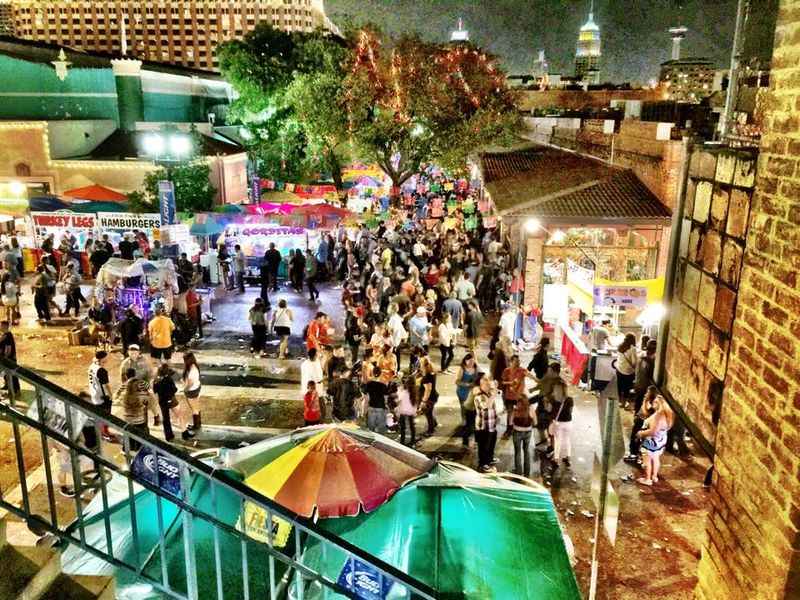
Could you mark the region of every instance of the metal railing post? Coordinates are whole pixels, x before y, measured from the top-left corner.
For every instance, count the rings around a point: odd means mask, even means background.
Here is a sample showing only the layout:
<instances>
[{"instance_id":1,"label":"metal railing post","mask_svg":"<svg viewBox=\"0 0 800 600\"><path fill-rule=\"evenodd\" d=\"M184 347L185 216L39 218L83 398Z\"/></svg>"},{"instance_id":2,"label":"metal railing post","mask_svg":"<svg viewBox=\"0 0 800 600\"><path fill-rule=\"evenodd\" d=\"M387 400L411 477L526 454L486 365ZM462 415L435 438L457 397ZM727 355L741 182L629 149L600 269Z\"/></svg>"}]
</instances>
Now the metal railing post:
<instances>
[{"instance_id":1,"label":"metal railing post","mask_svg":"<svg viewBox=\"0 0 800 600\"><path fill-rule=\"evenodd\" d=\"M182 520L184 555L184 559L186 568L187 598L190 600L198 600L198 590L196 566L196 561L193 531L193 514L184 508L182 508ZM183 463L180 467L180 474L181 492L184 502L188 504L190 502L191 490L191 478L187 466Z\"/></svg>"}]
</instances>

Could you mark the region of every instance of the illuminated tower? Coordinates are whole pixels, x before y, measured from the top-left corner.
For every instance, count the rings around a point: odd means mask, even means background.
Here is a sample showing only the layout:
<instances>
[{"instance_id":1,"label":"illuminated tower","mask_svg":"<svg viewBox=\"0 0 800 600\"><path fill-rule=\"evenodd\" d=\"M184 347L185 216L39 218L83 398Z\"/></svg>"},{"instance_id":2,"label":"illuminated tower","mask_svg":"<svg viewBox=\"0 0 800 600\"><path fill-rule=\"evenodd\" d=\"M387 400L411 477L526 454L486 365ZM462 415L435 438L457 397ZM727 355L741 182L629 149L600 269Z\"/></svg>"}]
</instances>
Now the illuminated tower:
<instances>
[{"instance_id":1,"label":"illuminated tower","mask_svg":"<svg viewBox=\"0 0 800 600\"><path fill-rule=\"evenodd\" d=\"M458 29L451 32L450 42L458 42L469 41L469 32L463 29L463 23L461 18L459 18L458 23Z\"/></svg>"},{"instance_id":2,"label":"illuminated tower","mask_svg":"<svg viewBox=\"0 0 800 600\"><path fill-rule=\"evenodd\" d=\"M672 39L672 51L671 60L680 60L680 50L681 42L685 37L688 30L685 26L681 26L668 29Z\"/></svg>"},{"instance_id":3,"label":"illuminated tower","mask_svg":"<svg viewBox=\"0 0 800 600\"><path fill-rule=\"evenodd\" d=\"M579 80L589 84L598 84L600 81L600 71L601 43L599 27L595 23L593 17L594 0L591 0L589 16L587 22L581 27L578 40L575 62L575 75Z\"/></svg>"}]
</instances>

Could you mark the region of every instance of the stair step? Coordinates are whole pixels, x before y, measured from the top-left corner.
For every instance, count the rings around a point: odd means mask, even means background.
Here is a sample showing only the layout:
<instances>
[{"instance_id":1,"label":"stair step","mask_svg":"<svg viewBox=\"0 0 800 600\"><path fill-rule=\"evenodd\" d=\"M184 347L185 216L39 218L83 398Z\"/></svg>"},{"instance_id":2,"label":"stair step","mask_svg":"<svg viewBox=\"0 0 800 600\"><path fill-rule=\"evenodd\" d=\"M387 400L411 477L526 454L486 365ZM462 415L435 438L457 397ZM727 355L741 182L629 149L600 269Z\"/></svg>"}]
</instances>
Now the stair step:
<instances>
[{"instance_id":1,"label":"stair step","mask_svg":"<svg viewBox=\"0 0 800 600\"><path fill-rule=\"evenodd\" d=\"M38 600L114 600L115 594L115 581L113 577L105 576L69 575L61 574L42 596Z\"/></svg>"},{"instance_id":2,"label":"stair step","mask_svg":"<svg viewBox=\"0 0 800 600\"><path fill-rule=\"evenodd\" d=\"M21 547L6 545L0 552L0 563L4 575L0 579L0 600L39 600L44 592L50 587L60 574L61 569L59 552L49 548L27 547Z\"/></svg>"}]
</instances>

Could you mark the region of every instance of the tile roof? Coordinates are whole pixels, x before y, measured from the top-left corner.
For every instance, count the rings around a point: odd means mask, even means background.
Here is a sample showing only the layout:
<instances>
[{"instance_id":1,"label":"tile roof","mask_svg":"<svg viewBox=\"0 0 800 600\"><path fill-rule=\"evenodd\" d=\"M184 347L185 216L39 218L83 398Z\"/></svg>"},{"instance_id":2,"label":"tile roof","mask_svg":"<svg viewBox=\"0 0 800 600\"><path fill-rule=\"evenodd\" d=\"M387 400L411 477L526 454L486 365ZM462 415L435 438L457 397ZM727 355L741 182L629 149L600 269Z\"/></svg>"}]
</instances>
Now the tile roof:
<instances>
[{"instance_id":1,"label":"tile roof","mask_svg":"<svg viewBox=\"0 0 800 600\"><path fill-rule=\"evenodd\" d=\"M551 147L534 146L529 148L505 152L487 153L479 156L485 185L498 211L509 216L533 216L577 222L590 221L664 221L672 214L632 171L609 166L599 161Z\"/></svg>"},{"instance_id":2,"label":"tile roof","mask_svg":"<svg viewBox=\"0 0 800 600\"><path fill-rule=\"evenodd\" d=\"M543 146L508 152L484 154L480 157L485 186L499 211L507 211L518 205L571 188L583 185L609 176L615 170L601 162L571 153Z\"/></svg>"},{"instance_id":3,"label":"tile roof","mask_svg":"<svg viewBox=\"0 0 800 600\"><path fill-rule=\"evenodd\" d=\"M520 210L511 212L509 216L533 216L545 219L559 219L578 222L587 221L597 222L608 221L634 222L651 221L664 221L670 219L671 212L639 179L631 170L621 170L606 179L597 183Z\"/></svg>"}]
</instances>

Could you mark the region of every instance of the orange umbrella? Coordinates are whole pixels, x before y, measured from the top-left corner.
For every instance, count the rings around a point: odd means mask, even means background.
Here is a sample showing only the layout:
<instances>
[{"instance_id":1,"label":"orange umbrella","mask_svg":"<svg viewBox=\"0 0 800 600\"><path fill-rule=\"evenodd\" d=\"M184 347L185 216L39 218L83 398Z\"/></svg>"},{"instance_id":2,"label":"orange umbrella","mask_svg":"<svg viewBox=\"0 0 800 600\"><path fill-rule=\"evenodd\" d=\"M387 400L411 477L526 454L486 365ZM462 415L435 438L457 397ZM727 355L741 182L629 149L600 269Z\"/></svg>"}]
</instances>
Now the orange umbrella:
<instances>
[{"instance_id":1,"label":"orange umbrella","mask_svg":"<svg viewBox=\"0 0 800 600\"><path fill-rule=\"evenodd\" d=\"M94 201L119 202L126 202L127 198L125 195L103 186L95 184L92 185L65 191L63 195L71 198L83 200Z\"/></svg>"}]
</instances>

